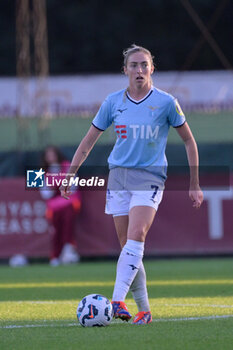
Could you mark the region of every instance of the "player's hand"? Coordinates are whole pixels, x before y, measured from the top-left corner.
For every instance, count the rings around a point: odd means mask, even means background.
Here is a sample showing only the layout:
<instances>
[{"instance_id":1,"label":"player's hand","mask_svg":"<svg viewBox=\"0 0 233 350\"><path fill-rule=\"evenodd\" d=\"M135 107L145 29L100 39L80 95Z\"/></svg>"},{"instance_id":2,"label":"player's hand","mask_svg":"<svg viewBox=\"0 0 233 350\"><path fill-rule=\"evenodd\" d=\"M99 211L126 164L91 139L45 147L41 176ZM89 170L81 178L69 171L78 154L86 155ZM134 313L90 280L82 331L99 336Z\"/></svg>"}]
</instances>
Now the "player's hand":
<instances>
[{"instance_id":1,"label":"player's hand","mask_svg":"<svg viewBox=\"0 0 233 350\"><path fill-rule=\"evenodd\" d=\"M200 187L198 186L195 188L193 188L189 190L189 196L193 203L193 207L197 209L199 209L202 203L204 198L203 193Z\"/></svg>"},{"instance_id":2,"label":"player's hand","mask_svg":"<svg viewBox=\"0 0 233 350\"><path fill-rule=\"evenodd\" d=\"M59 189L62 197L68 200L70 199L70 193L71 195L70 187L68 186L60 186L60 187Z\"/></svg>"}]
</instances>

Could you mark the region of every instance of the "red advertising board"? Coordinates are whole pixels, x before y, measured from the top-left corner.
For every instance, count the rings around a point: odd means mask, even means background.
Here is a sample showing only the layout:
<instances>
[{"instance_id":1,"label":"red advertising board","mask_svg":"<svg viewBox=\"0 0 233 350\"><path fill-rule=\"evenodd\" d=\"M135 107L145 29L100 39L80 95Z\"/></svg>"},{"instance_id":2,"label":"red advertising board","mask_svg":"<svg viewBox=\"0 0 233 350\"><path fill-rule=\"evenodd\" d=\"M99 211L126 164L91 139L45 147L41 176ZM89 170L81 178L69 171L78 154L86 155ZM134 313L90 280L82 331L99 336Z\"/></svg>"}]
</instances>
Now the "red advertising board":
<instances>
[{"instance_id":1,"label":"red advertising board","mask_svg":"<svg viewBox=\"0 0 233 350\"><path fill-rule=\"evenodd\" d=\"M40 256L47 256L49 252L49 227L46 219L45 218L45 202L41 199L40 194L36 191L25 191L25 178L16 178L14 179L1 179L0 182L0 258L6 258L18 253L24 254L31 257Z\"/></svg>"},{"instance_id":2,"label":"red advertising board","mask_svg":"<svg viewBox=\"0 0 233 350\"><path fill-rule=\"evenodd\" d=\"M205 200L200 210L195 210L188 196L188 192L183 190L178 191L170 190L165 191L163 200L147 237L145 255L214 254L220 254L233 253L233 187L223 190L205 187ZM15 254L21 253L29 257L49 257L50 236L51 228L45 218L45 204L40 195L39 191L34 191L25 190L25 178L0 179L0 258L7 258ZM82 191L82 207L76 222L76 237L78 249L81 256L106 256L117 255L120 249L111 216L104 214L105 196L105 191L92 191Z\"/></svg>"}]
</instances>

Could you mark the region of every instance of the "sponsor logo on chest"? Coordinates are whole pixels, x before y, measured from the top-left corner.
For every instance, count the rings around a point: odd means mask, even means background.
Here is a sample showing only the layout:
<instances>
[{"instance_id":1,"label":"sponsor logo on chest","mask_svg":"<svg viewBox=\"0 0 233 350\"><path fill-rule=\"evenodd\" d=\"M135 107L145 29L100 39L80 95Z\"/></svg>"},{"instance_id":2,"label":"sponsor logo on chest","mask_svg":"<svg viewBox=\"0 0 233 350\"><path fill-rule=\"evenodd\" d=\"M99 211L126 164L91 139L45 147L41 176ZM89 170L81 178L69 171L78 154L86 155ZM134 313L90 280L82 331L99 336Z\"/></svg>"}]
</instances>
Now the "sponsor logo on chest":
<instances>
[{"instance_id":1,"label":"sponsor logo on chest","mask_svg":"<svg viewBox=\"0 0 233 350\"><path fill-rule=\"evenodd\" d=\"M149 125L132 124L127 127L126 125L117 125L115 126L115 130L118 136L118 138L126 139L129 135L129 133L131 138L132 136L132 139L157 139L159 130L159 126L155 126L154 128L150 125Z\"/></svg>"}]
</instances>

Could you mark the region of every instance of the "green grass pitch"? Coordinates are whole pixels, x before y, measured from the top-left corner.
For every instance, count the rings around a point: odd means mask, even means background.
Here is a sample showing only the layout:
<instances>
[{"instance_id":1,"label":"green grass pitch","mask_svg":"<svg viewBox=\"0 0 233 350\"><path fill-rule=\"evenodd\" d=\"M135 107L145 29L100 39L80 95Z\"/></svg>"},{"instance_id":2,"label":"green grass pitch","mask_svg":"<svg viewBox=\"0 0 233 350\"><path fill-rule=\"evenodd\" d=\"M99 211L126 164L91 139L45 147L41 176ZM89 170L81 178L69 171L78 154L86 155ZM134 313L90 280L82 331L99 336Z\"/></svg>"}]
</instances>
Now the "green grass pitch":
<instances>
[{"instance_id":1,"label":"green grass pitch","mask_svg":"<svg viewBox=\"0 0 233 350\"><path fill-rule=\"evenodd\" d=\"M84 262L76 265L53 268L47 265L33 265L21 268L0 267L0 350L55 349L83 349L87 350L110 349L139 349L206 350L210 349L229 350L233 348L233 259L223 259L165 260L145 260L145 267L147 272L148 288L153 319L153 323L145 326L138 326L120 321L113 321L109 327L95 328L84 328L79 325L76 318L76 308L81 298L88 294L99 293L111 298L114 283L116 263L112 261L108 262ZM126 301L129 309L133 315L137 312L135 304L129 293Z\"/></svg>"}]
</instances>

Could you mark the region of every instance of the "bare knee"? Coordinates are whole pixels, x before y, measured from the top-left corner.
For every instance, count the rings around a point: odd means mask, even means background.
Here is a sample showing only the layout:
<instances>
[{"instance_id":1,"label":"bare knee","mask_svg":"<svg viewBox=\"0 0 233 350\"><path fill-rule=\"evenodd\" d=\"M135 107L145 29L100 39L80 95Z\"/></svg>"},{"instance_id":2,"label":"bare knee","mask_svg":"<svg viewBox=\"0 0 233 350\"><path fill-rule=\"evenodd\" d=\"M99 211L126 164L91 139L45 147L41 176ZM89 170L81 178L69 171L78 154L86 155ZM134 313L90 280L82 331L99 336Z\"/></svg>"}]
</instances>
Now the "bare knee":
<instances>
[{"instance_id":1,"label":"bare knee","mask_svg":"<svg viewBox=\"0 0 233 350\"><path fill-rule=\"evenodd\" d=\"M151 207L147 206L135 206L130 210L129 217L129 222L127 234L127 238L130 239L139 241L144 242L148 231L150 228L156 213L155 209Z\"/></svg>"},{"instance_id":2,"label":"bare knee","mask_svg":"<svg viewBox=\"0 0 233 350\"><path fill-rule=\"evenodd\" d=\"M133 227L131 228L128 233L127 238L130 239L138 241L144 242L148 231L149 227L146 226L148 225L143 225L145 226Z\"/></svg>"}]
</instances>

